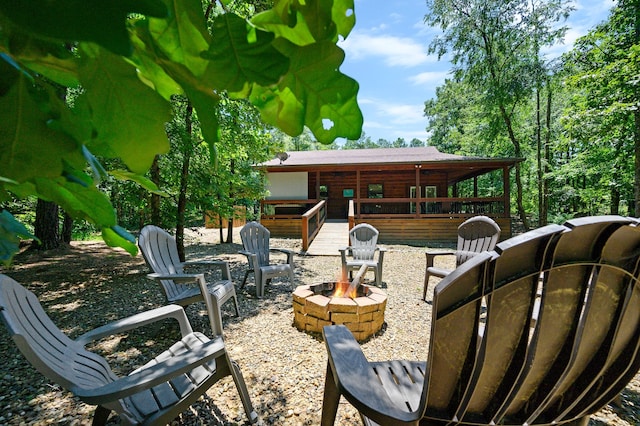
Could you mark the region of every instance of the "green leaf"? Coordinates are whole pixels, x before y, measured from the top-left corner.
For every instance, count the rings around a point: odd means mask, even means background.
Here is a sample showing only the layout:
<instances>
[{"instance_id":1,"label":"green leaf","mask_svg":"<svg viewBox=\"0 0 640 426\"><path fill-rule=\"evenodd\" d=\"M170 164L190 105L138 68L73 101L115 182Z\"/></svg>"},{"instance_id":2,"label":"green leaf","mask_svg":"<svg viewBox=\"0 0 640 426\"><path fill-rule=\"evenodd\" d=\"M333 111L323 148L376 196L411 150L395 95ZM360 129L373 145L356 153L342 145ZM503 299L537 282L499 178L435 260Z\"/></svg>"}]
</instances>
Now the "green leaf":
<instances>
[{"instance_id":1,"label":"green leaf","mask_svg":"<svg viewBox=\"0 0 640 426\"><path fill-rule=\"evenodd\" d=\"M119 226L113 226L111 227L106 227L102 229L102 237L106 244L111 247L120 247L124 249L133 256L137 255L138 249L135 241L135 237Z\"/></svg>"},{"instance_id":2,"label":"green leaf","mask_svg":"<svg viewBox=\"0 0 640 426\"><path fill-rule=\"evenodd\" d=\"M286 39L299 46L304 46L323 41L338 42L338 35L345 37L349 34L355 23L354 4L353 0L310 0L306 1L292 0L278 1L272 9L255 15L251 20L253 24L261 28L272 32L278 36Z\"/></svg>"},{"instance_id":3,"label":"green leaf","mask_svg":"<svg viewBox=\"0 0 640 426\"><path fill-rule=\"evenodd\" d=\"M167 9L161 0L112 0L99 6L93 3L87 4L87 0L63 0L49 1L27 0L16 1L12 0L0 0L0 12L10 19L20 29L38 37L51 38L63 41L89 41L97 43L117 54L126 56L132 53L132 47L129 39L126 23L127 16L132 13L138 13L159 18L167 16Z\"/></svg>"},{"instance_id":4,"label":"green leaf","mask_svg":"<svg viewBox=\"0 0 640 426\"><path fill-rule=\"evenodd\" d=\"M190 86L185 86L185 90L198 116L203 137L209 146L211 155L210 158L212 164L217 163L217 156L215 156L215 144L220 141L220 125L218 117L218 109L220 97L213 92L204 92L196 90Z\"/></svg>"},{"instance_id":5,"label":"green leaf","mask_svg":"<svg viewBox=\"0 0 640 426\"><path fill-rule=\"evenodd\" d=\"M9 265L13 257L19 250L19 239L36 239L36 237L29 232L23 224L18 221L6 210L2 210L0 213L0 262L6 266Z\"/></svg>"},{"instance_id":6,"label":"green leaf","mask_svg":"<svg viewBox=\"0 0 640 426\"><path fill-rule=\"evenodd\" d=\"M8 33L9 37L10 53L21 65L38 74L42 75L59 84L68 87L74 87L78 85L77 66L77 57L60 42L53 42L29 37L18 31Z\"/></svg>"},{"instance_id":7,"label":"green leaf","mask_svg":"<svg viewBox=\"0 0 640 426\"><path fill-rule=\"evenodd\" d=\"M206 60L202 59L200 54L209 48L210 37L205 21L201 0L166 0L170 14L168 19L157 19L149 18L148 23L148 29L155 43L155 48L159 49L165 60L185 66L194 76L201 76L205 71L208 64Z\"/></svg>"},{"instance_id":8,"label":"green leaf","mask_svg":"<svg viewBox=\"0 0 640 426\"><path fill-rule=\"evenodd\" d=\"M254 15L250 22L258 27L271 32L280 37L284 38L297 45L302 46L312 44L316 41L300 14L293 12L291 16L287 14L285 18L275 10L273 9Z\"/></svg>"},{"instance_id":9,"label":"green leaf","mask_svg":"<svg viewBox=\"0 0 640 426\"><path fill-rule=\"evenodd\" d=\"M50 93L42 88L35 88L24 75L20 74L19 77L4 96L0 97L0 116L3 122L0 128L0 175L21 182L28 180L37 176L54 178L61 175L63 168L63 159L76 163L80 158L78 144L64 133L53 129L49 124L58 115L57 111L61 104L59 100L52 97ZM0 74L0 81L5 77Z\"/></svg>"},{"instance_id":10,"label":"green leaf","mask_svg":"<svg viewBox=\"0 0 640 426\"><path fill-rule=\"evenodd\" d=\"M344 59L344 51L331 42L324 42L308 46L300 47L291 44L279 43L291 61L290 70L275 89L255 88L250 99L260 110L263 120L280 128L292 136L300 134L306 124L320 142L329 143L339 137L350 139L360 138L363 119L356 97L359 87L356 81L338 71L339 66Z\"/></svg>"},{"instance_id":11,"label":"green leaf","mask_svg":"<svg viewBox=\"0 0 640 426\"><path fill-rule=\"evenodd\" d=\"M241 91L248 83L255 82L263 86L275 84L288 68L288 59L274 48L271 43L274 38L273 34L258 29L235 14L228 13L217 16L213 23L213 29L214 39L208 51L201 55L211 61L205 77L217 90L227 90L233 92Z\"/></svg>"},{"instance_id":12,"label":"green leaf","mask_svg":"<svg viewBox=\"0 0 640 426\"><path fill-rule=\"evenodd\" d=\"M85 219L100 226L116 226L116 215L108 197L94 186L85 186L68 180L64 178L50 179L39 178L35 180L35 186L38 198L48 201L52 201L58 204L67 212L74 217Z\"/></svg>"},{"instance_id":13,"label":"green leaf","mask_svg":"<svg viewBox=\"0 0 640 426\"><path fill-rule=\"evenodd\" d=\"M81 45L81 51L88 56L80 69L80 78L85 91L80 97L85 99L92 113L93 126L96 133L94 139L86 145L98 155L121 158L132 171L142 173L148 169L156 154L168 152L169 146L165 131L165 124L170 118L170 106L168 102L141 81L137 76L135 69L121 58L101 49L91 49L86 45Z\"/></svg>"},{"instance_id":14,"label":"green leaf","mask_svg":"<svg viewBox=\"0 0 640 426\"><path fill-rule=\"evenodd\" d=\"M113 170L108 173L117 179L124 181L130 181L134 182L138 184L146 190L158 195L165 197L169 196L169 194L159 189L156 184L146 177L142 175L136 174L126 170Z\"/></svg>"},{"instance_id":15,"label":"green leaf","mask_svg":"<svg viewBox=\"0 0 640 426\"><path fill-rule=\"evenodd\" d=\"M355 9L353 0L342 0L338 1L333 1L332 18L336 25L338 34L345 38L348 36L355 25L356 21Z\"/></svg>"}]
</instances>

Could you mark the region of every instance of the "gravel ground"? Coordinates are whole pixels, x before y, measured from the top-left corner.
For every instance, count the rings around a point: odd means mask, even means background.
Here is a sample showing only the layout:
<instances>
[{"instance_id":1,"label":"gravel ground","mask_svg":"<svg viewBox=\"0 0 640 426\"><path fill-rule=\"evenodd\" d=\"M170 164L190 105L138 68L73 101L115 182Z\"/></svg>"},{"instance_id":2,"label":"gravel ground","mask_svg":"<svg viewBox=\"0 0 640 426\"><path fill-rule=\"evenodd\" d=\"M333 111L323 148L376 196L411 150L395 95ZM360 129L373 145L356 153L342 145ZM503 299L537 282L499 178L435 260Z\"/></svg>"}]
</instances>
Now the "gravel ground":
<instances>
[{"instance_id":1,"label":"gravel ground","mask_svg":"<svg viewBox=\"0 0 640 426\"><path fill-rule=\"evenodd\" d=\"M263 300L254 298L255 287L251 276L247 285L238 294L242 317L233 318L231 304L224 305L225 336L230 356L240 364L254 406L263 425L319 425L326 364L326 351L320 337L300 332L294 327L291 300L292 285L286 280L274 280ZM107 248L101 242L79 243L47 253L19 255L10 270L1 270L35 292L55 323L72 337L112 320L164 304L163 296L156 284L145 278L147 269L140 255L134 258L121 251ZM388 296L384 327L377 335L361 345L369 360L399 359L425 359L428 346L431 305L420 300L424 272L424 248L391 244L385 256L383 279ZM4 327L0 327L0 424L17 425L69 424L78 425L90 424L93 407L84 404L31 368L15 348ZM148 327L140 331L100 341L93 349L105 355L117 374L125 374L179 335L174 324L168 322ZM231 379L227 377L212 387L207 394L172 423L176 425L246 425L246 418ZM218 231L199 228L188 233L187 250L189 259L216 258L229 261L236 288L240 284L246 268L244 258L238 255L239 244L218 244ZM622 394L621 404L607 406L591 419L590 425L640 425L640 384L638 375ZM296 286L333 280L339 275L340 261L338 256L314 257L296 256ZM194 328L210 333L203 304L195 304L186 309ZM340 406L336 425L361 425L356 411L344 401ZM273 238L271 245L300 251L300 240ZM118 416L112 415L109 424L119 424ZM454 265L441 263L446 268Z\"/></svg>"}]
</instances>

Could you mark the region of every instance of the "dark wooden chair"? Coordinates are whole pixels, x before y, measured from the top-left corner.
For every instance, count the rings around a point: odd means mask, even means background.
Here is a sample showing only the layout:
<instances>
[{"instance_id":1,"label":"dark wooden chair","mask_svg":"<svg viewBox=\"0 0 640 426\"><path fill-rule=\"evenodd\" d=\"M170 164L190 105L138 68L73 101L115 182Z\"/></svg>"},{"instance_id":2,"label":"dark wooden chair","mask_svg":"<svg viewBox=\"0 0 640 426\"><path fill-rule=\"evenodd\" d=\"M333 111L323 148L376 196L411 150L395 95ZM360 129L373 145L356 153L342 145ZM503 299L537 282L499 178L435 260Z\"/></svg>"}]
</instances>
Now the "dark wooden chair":
<instances>
[{"instance_id":1,"label":"dark wooden chair","mask_svg":"<svg viewBox=\"0 0 640 426\"><path fill-rule=\"evenodd\" d=\"M640 368L640 228L637 221L616 216L573 219L564 225L550 225L507 240L497 245L495 251L478 254L443 279L435 288L427 361L368 362L350 332L343 326L326 326L323 331L328 354L328 361L321 425L334 424L340 395L344 396L361 414L366 425L582 425L587 425L590 416L618 395Z\"/></svg>"},{"instance_id":2,"label":"dark wooden chair","mask_svg":"<svg viewBox=\"0 0 640 426\"><path fill-rule=\"evenodd\" d=\"M220 308L228 299L233 301L236 315L239 316L239 308L234 285L232 281L228 263L224 261L201 261L181 262L179 257L175 238L163 229L153 225L148 225L142 228L138 240L138 245L146 263L152 272L147 277L158 282L163 289L167 302L177 304L183 307L193 303L204 301L199 280L204 280L205 276L201 273L185 273L185 268L192 266L198 266L213 270L219 270L221 274L221 279L207 284L208 292L214 296L215 309L214 314L221 316Z\"/></svg>"},{"instance_id":3,"label":"dark wooden chair","mask_svg":"<svg viewBox=\"0 0 640 426\"><path fill-rule=\"evenodd\" d=\"M135 424L156 425L169 423L192 404L221 378L231 375L242 400L243 406L250 422L256 422L258 417L252 406L246 386L238 365L229 358L222 335L222 326L214 315L209 316L215 336L211 339L199 332L193 331L182 307L175 305L168 305L113 322L84 334L73 341L59 330L47 315L35 295L7 276L0 275L0 315L16 345L28 361L46 377L70 391L86 404L97 405L93 420L94 425L106 424L111 411L118 413L122 424ZM107 336L129 332L134 329L169 318L176 319L180 327L181 339L143 366L133 371L127 377L118 377L111 369L104 357L85 349L86 344ZM213 298L207 296L209 309Z\"/></svg>"},{"instance_id":4,"label":"dark wooden chair","mask_svg":"<svg viewBox=\"0 0 640 426\"><path fill-rule=\"evenodd\" d=\"M288 276L293 285L294 279L294 272L293 251L280 248L270 247L270 231L258 222L252 221L244 225L240 232L243 248L239 253L243 255L247 258L248 268L245 273L241 288L245 285L249 273L253 272L256 286L256 297L260 298L264 296L266 285L274 278L280 276ZM270 253L278 253L286 255L286 261L282 262L273 262Z\"/></svg>"},{"instance_id":5,"label":"dark wooden chair","mask_svg":"<svg viewBox=\"0 0 640 426\"><path fill-rule=\"evenodd\" d=\"M443 251L426 251L426 269L423 288L423 294L422 299L426 301L426 295L430 277L432 276L443 278L452 271L434 266L434 260L437 256L450 255L455 255L456 259L456 266L460 266L463 263L479 253L486 251L493 250L500 236L501 230L497 223L491 218L484 216L474 216L461 224L458 228L458 233L457 248L455 252Z\"/></svg>"},{"instance_id":6,"label":"dark wooden chair","mask_svg":"<svg viewBox=\"0 0 640 426\"><path fill-rule=\"evenodd\" d=\"M373 270L376 286L381 287L382 283L382 274L385 248L378 246L378 242L379 231L374 227L369 224L362 223L355 226L350 230L349 235L350 246L339 249L341 256L341 262L343 273L348 273L349 279L353 280L353 271L358 271L364 265Z\"/></svg>"}]
</instances>

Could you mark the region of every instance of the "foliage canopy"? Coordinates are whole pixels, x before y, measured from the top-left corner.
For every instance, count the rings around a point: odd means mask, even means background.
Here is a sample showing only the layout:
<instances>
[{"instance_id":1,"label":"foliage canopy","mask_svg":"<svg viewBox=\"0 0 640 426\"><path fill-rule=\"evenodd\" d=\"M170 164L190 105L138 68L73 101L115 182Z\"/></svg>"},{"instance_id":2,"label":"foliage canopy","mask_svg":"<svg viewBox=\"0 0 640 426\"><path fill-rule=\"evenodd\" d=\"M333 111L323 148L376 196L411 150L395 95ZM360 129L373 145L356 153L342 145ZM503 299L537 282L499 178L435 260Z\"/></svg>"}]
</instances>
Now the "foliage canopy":
<instances>
[{"instance_id":1,"label":"foliage canopy","mask_svg":"<svg viewBox=\"0 0 640 426\"><path fill-rule=\"evenodd\" d=\"M221 11L209 27L200 0L120 0L88 6L84 0L63 0L51 2L0 0L0 203L15 197L35 196L58 204L74 216L98 224L107 243L136 253L134 238L117 224L115 212L107 196L98 189L98 184L109 175L132 180L152 190L158 189L143 176L157 154L168 152L169 146L164 124L171 120L170 98L175 95L186 95L197 112L202 134L213 154L222 134L217 110L223 95L250 100L259 110L262 120L296 137L307 126L319 141L329 143L338 137L358 138L364 121L356 100L357 82L338 71L345 54L336 44L339 37L347 37L355 22L353 0L276 0L272 8L253 17L250 21L226 10L227 0L211 4ZM17 241L25 230L5 211L0 217L0 260L8 261L17 250ZM99 158L120 158L127 169L106 171Z\"/></svg>"}]
</instances>

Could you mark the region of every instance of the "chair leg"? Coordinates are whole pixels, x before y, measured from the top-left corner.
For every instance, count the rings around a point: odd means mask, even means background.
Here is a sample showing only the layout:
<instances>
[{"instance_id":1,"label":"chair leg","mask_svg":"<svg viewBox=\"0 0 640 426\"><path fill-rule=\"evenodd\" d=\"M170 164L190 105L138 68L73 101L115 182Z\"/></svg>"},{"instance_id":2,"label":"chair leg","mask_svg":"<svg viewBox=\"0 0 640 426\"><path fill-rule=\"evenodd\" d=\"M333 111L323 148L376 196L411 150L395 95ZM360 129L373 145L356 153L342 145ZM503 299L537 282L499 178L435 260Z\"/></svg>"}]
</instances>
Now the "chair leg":
<instances>
[{"instance_id":1,"label":"chair leg","mask_svg":"<svg viewBox=\"0 0 640 426\"><path fill-rule=\"evenodd\" d=\"M424 284L423 289L423 293L422 300L425 301L426 301L426 296L429 283L430 274L427 269L427 271L425 273Z\"/></svg>"},{"instance_id":2,"label":"chair leg","mask_svg":"<svg viewBox=\"0 0 640 426\"><path fill-rule=\"evenodd\" d=\"M102 406L98 405L96 409L93 416L92 425L95 426L100 426L105 425L108 419L111 412L111 410Z\"/></svg>"},{"instance_id":3,"label":"chair leg","mask_svg":"<svg viewBox=\"0 0 640 426\"><path fill-rule=\"evenodd\" d=\"M240 289L242 289L246 283L246 281L248 277L249 273L253 272L253 270L249 269L245 272L245 274L242 283L240 287Z\"/></svg>"},{"instance_id":4,"label":"chair leg","mask_svg":"<svg viewBox=\"0 0 640 426\"><path fill-rule=\"evenodd\" d=\"M236 295L234 291L233 297L232 295L233 299L233 300L236 313L236 317L240 317L240 314L238 300Z\"/></svg>"},{"instance_id":5,"label":"chair leg","mask_svg":"<svg viewBox=\"0 0 640 426\"><path fill-rule=\"evenodd\" d=\"M260 271L256 269L254 272L255 279L256 293L256 297L261 299L264 295L264 291L265 283L263 279L263 275Z\"/></svg>"},{"instance_id":6,"label":"chair leg","mask_svg":"<svg viewBox=\"0 0 640 426\"><path fill-rule=\"evenodd\" d=\"M258 416L252 405L248 391L243 377L240 369L236 362L229 360L231 365L230 371L235 384L237 389L246 414L249 420L252 424L258 421Z\"/></svg>"},{"instance_id":7,"label":"chair leg","mask_svg":"<svg viewBox=\"0 0 640 426\"><path fill-rule=\"evenodd\" d=\"M340 393L334 379L329 362L327 364L324 393L323 398L321 422L321 426L334 426L340 399Z\"/></svg>"}]
</instances>

